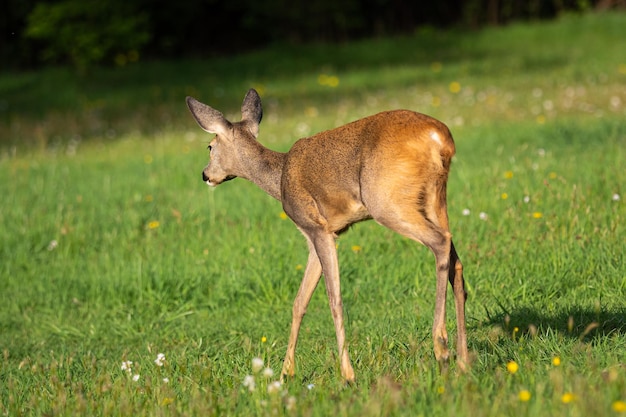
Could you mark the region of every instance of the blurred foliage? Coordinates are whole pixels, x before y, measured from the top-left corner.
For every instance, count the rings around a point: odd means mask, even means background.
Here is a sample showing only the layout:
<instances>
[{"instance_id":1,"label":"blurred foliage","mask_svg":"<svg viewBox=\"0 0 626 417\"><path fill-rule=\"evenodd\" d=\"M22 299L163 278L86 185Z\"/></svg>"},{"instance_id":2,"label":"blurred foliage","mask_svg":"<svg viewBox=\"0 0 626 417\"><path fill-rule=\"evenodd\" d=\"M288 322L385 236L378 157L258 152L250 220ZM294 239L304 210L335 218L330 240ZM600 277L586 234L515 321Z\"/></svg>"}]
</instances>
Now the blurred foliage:
<instances>
[{"instance_id":1,"label":"blurred foliage","mask_svg":"<svg viewBox=\"0 0 626 417\"><path fill-rule=\"evenodd\" d=\"M409 33L426 28L459 26L477 28L487 25L502 25L513 21L551 18L566 12L579 12L593 9L625 8L626 0L447 0L426 3L409 0L317 0L313 2L302 0L269 0L262 2L247 0L228 2L213 0L191 0L180 2L161 0L4 0L0 6L0 61L8 68L34 67L43 64L69 64L82 71L96 64L123 65L138 59L139 55L160 58L189 57L212 57L226 54L230 55L276 43L296 45L313 42L341 42L366 37Z\"/></svg>"},{"instance_id":2,"label":"blurred foliage","mask_svg":"<svg viewBox=\"0 0 626 417\"><path fill-rule=\"evenodd\" d=\"M147 28L148 14L135 11L132 2L110 0L105 2L98 0L65 0L54 4L38 3L28 17L26 36L44 41L45 45L42 51L42 58L46 61L69 61L81 72L108 59L112 59L119 65L138 60L138 50L151 38Z\"/></svg>"}]
</instances>

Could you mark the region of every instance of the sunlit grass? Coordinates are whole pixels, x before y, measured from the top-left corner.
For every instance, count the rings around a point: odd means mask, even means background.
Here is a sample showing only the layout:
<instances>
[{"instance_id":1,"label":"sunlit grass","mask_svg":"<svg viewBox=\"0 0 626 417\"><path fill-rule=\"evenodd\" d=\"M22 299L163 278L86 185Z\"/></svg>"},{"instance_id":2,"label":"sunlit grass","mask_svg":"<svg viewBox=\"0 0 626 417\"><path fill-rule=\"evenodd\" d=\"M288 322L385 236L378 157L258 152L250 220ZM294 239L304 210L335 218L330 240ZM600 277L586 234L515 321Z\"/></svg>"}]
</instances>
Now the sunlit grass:
<instances>
[{"instance_id":1,"label":"sunlit grass","mask_svg":"<svg viewBox=\"0 0 626 417\"><path fill-rule=\"evenodd\" d=\"M558 23L516 26L471 34L447 33L432 35L439 49L418 44L423 37L311 48L312 58L302 58L301 51L266 51L219 62L147 63L134 74L103 71L92 80L75 81L62 70L23 75L0 84L29 83L37 87L20 101L11 96L1 127L0 184L0 279L4 299L0 312L0 409L4 415L294 415L381 416L624 415L626 396L626 280L623 257L626 138L625 54L618 39L623 39L624 15L570 17ZM357 376L357 386L344 387L340 380L334 331L322 283L316 292L303 323L294 379L277 384L287 341L292 304L306 261L306 243L276 202L246 181L238 179L211 190L200 181L208 140L184 109L183 95L193 94L234 117L244 93L252 85L263 92L265 113L259 140L275 149L285 149L297 138L382 110L403 106L439 117L450 126L458 146L449 181L449 212L455 244L464 263L468 289L468 337L474 366L467 375L441 374L433 357L431 335L435 269L432 255L426 249L372 222L357 225L338 240L348 341ZM267 57L277 58L267 70L260 67ZM449 314L448 325L454 341L454 314ZM34 97L41 99L32 111L25 108ZM38 85L50 76L57 84Z\"/></svg>"}]
</instances>

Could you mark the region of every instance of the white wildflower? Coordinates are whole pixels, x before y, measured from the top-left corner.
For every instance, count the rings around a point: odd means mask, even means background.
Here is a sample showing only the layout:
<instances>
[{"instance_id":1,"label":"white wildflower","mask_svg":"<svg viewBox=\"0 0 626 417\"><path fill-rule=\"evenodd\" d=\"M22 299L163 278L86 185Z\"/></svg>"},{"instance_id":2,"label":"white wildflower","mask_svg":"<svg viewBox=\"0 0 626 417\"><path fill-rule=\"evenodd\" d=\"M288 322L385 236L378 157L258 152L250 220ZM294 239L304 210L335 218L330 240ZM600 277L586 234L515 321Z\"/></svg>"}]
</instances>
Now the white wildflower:
<instances>
[{"instance_id":1,"label":"white wildflower","mask_svg":"<svg viewBox=\"0 0 626 417\"><path fill-rule=\"evenodd\" d=\"M615 201L619 201L620 199L620 195L616 193L614 195L613 193L612 200Z\"/></svg>"},{"instance_id":2,"label":"white wildflower","mask_svg":"<svg viewBox=\"0 0 626 417\"><path fill-rule=\"evenodd\" d=\"M129 373L131 372L131 368L133 363L132 361L123 361L121 365L121 369L122 371L126 371Z\"/></svg>"},{"instance_id":3,"label":"white wildflower","mask_svg":"<svg viewBox=\"0 0 626 417\"><path fill-rule=\"evenodd\" d=\"M169 383L169 378L166 377L161 380L165 383Z\"/></svg>"},{"instance_id":4,"label":"white wildflower","mask_svg":"<svg viewBox=\"0 0 626 417\"><path fill-rule=\"evenodd\" d=\"M52 251L57 248L58 244L58 242L57 240L53 240L48 244L47 249L48 251Z\"/></svg>"},{"instance_id":5,"label":"white wildflower","mask_svg":"<svg viewBox=\"0 0 626 417\"><path fill-rule=\"evenodd\" d=\"M316 386L312 383L311 383L307 385L307 389L310 390L311 390Z\"/></svg>"},{"instance_id":6,"label":"white wildflower","mask_svg":"<svg viewBox=\"0 0 626 417\"><path fill-rule=\"evenodd\" d=\"M488 219L488 215L484 212L480 212L479 214L479 218L482 220L486 220Z\"/></svg>"},{"instance_id":7,"label":"white wildflower","mask_svg":"<svg viewBox=\"0 0 626 417\"><path fill-rule=\"evenodd\" d=\"M275 381L268 384L267 389L268 394L272 395L275 394L279 393L282 385L280 381Z\"/></svg>"},{"instance_id":8,"label":"white wildflower","mask_svg":"<svg viewBox=\"0 0 626 417\"><path fill-rule=\"evenodd\" d=\"M154 362L157 366L162 367L164 364L165 360L165 356L163 353L159 353L158 352L157 357Z\"/></svg>"},{"instance_id":9,"label":"white wildflower","mask_svg":"<svg viewBox=\"0 0 626 417\"><path fill-rule=\"evenodd\" d=\"M289 396L285 401L285 406L288 411L292 411L295 410L296 404L296 398L293 396Z\"/></svg>"},{"instance_id":10,"label":"white wildflower","mask_svg":"<svg viewBox=\"0 0 626 417\"><path fill-rule=\"evenodd\" d=\"M139 374L135 374L134 376L133 374L132 380L136 382L140 379L140 375Z\"/></svg>"},{"instance_id":11,"label":"white wildflower","mask_svg":"<svg viewBox=\"0 0 626 417\"><path fill-rule=\"evenodd\" d=\"M249 388L247 389L251 392L255 391L256 387L254 376L250 375L246 375L244 378L243 383L242 383L244 387Z\"/></svg>"},{"instance_id":12,"label":"white wildflower","mask_svg":"<svg viewBox=\"0 0 626 417\"><path fill-rule=\"evenodd\" d=\"M273 370L270 368L268 367L263 370L262 374L266 379L270 379L274 374Z\"/></svg>"},{"instance_id":13,"label":"white wildflower","mask_svg":"<svg viewBox=\"0 0 626 417\"><path fill-rule=\"evenodd\" d=\"M470 209L466 208L462 210L462 215L465 216L469 216L471 213Z\"/></svg>"},{"instance_id":14,"label":"white wildflower","mask_svg":"<svg viewBox=\"0 0 626 417\"><path fill-rule=\"evenodd\" d=\"M256 357L252 359L252 370L255 374L259 372L263 369L264 364L263 359Z\"/></svg>"}]
</instances>

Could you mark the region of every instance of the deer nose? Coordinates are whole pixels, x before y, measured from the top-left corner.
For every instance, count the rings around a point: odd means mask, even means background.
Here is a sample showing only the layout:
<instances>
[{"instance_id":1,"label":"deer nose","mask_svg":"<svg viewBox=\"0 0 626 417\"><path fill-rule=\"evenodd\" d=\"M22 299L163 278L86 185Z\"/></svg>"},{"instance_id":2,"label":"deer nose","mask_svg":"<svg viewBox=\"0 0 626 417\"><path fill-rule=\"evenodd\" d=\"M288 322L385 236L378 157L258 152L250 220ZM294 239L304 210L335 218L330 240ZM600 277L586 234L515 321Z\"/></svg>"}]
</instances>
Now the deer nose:
<instances>
[{"instance_id":1,"label":"deer nose","mask_svg":"<svg viewBox=\"0 0 626 417\"><path fill-rule=\"evenodd\" d=\"M202 174L203 182L206 182L210 179L209 178L203 170Z\"/></svg>"}]
</instances>

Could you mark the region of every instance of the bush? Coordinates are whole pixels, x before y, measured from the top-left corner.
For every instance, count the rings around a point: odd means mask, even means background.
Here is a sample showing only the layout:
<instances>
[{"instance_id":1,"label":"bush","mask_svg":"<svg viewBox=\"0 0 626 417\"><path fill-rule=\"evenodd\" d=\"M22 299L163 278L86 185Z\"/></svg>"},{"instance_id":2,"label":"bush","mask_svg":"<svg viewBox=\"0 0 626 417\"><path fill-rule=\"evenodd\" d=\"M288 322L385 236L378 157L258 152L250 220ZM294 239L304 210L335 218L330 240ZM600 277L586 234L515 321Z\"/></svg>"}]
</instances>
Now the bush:
<instances>
[{"instance_id":1,"label":"bush","mask_svg":"<svg viewBox=\"0 0 626 417\"><path fill-rule=\"evenodd\" d=\"M82 73L94 65L108 61L120 65L137 60L139 56L138 50L151 38L147 29L148 15L132 9L132 3L118 0L107 1L93 0L65 0L55 4L39 3L28 16L26 35L31 38L40 40L44 42L42 58L55 63L69 61Z\"/></svg>"}]
</instances>

